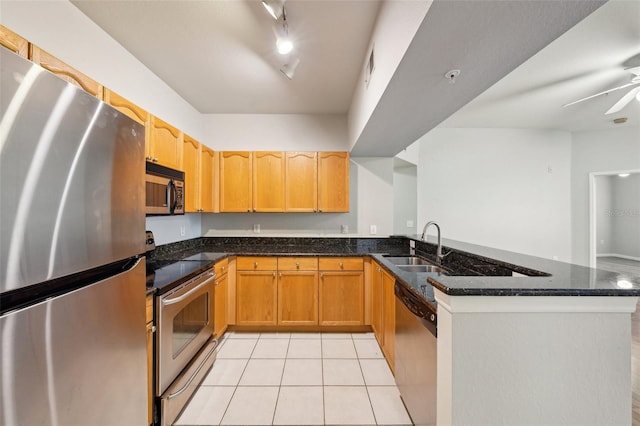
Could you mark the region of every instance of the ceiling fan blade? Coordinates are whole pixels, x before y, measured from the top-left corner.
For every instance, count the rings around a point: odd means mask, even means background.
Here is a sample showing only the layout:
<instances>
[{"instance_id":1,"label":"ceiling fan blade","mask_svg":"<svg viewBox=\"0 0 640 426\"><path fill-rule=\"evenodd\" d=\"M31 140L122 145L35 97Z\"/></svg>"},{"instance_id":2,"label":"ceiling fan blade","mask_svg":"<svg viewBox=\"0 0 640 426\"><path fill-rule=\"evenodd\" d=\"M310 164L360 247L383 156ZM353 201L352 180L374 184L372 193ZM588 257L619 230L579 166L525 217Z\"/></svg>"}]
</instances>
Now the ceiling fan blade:
<instances>
[{"instance_id":1,"label":"ceiling fan blade","mask_svg":"<svg viewBox=\"0 0 640 426\"><path fill-rule=\"evenodd\" d=\"M562 107L565 107L573 105L593 98L606 94L632 86L639 84L640 84L640 82L630 82L630 83L600 92L595 94L563 105Z\"/></svg>"},{"instance_id":2,"label":"ceiling fan blade","mask_svg":"<svg viewBox=\"0 0 640 426\"><path fill-rule=\"evenodd\" d=\"M628 103L632 101L636 94L640 92L640 87L635 87L637 88L632 89L626 94L607 111L604 115L612 114L617 112L624 108Z\"/></svg>"}]
</instances>

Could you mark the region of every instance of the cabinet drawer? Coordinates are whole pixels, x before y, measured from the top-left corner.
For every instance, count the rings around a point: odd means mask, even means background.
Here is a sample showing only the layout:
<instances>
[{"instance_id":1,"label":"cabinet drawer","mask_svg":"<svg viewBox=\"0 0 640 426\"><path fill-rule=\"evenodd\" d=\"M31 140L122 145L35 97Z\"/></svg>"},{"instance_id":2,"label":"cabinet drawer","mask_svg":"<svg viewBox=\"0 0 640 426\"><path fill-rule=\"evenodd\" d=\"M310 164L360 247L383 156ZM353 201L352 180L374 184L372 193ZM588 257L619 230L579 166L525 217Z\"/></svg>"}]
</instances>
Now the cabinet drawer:
<instances>
[{"instance_id":1,"label":"cabinet drawer","mask_svg":"<svg viewBox=\"0 0 640 426\"><path fill-rule=\"evenodd\" d=\"M320 257L319 260L319 270L333 270L337 271L344 270L363 270L364 261L362 257Z\"/></svg>"},{"instance_id":2,"label":"cabinet drawer","mask_svg":"<svg viewBox=\"0 0 640 426\"><path fill-rule=\"evenodd\" d=\"M214 266L214 270L217 277L220 277L228 272L228 259L224 259L222 260L217 262Z\"/></svg>"},{"instance_id":3,"label":"cabinet drawer","mask_svg":"<svg viewBox=\"0 0 640 426\"><path fill-rule=\"evenodd\" d=\"M153 320L153 295L150 295L146 297L146 323L152 322Z\"/></svg>"},{"instance_id":4,"label":"cabinet drawer","mask_svg":"<svg viewBox=\"0 0 640 426\"><path fill-rule=\"evenodd\" d=\"M251 271L252 270L256 271L275 270L277 269L277 258L273 257L261 257L258 256L254 257L237 257L237 270Z\"/></svg>"},{"instance_id":5,"label":"cabinet drawer","mask_svg":"<svg viewBox=\"0 0 640 426\"><path fill-rule=\"evenodd\" d=\"M313 271L318 270L318 259L315 257L278 257L278 270L284 271L289 270L296 270Z\"/></svg>"}]
</instances>

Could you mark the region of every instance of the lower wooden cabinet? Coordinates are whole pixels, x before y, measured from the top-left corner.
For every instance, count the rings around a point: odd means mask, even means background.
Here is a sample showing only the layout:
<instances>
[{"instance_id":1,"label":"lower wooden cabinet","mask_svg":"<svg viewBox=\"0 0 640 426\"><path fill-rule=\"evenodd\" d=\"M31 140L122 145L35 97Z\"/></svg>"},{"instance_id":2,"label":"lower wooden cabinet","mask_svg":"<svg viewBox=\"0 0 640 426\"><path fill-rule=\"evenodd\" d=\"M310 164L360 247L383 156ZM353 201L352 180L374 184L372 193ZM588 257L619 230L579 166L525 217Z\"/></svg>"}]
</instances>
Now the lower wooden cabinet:
<instances>
[{"instance_id":1,"label":"lower wooden cabinet","mask_svg":"<svg viewBox=\"0 0 640 426\"><path fill-rule=\"evenodd\" d=\"M362 258L339 258L319 258L320 275L319 290L319 325L337 326L341 325L350 326L364 325L364 263Z\"/></svg>"},{"instance_id":2,"label":"lower wooden cabinet","mask_svg":"<svg viewBox=\"0 0 640 426\"><path fill-rule=\"evenodd\" d=\"M236 324L240 326L277 325L277 284L276 280L277 258L261 257L237 257L236 289Z\"/></svg>"},{"instance_id":3,"label":"lower wooden cabinet","mask_svg":"<svg viewBox=\"0 0 640 426\"><path fill-rule=\"evenodd\" d=\"M214 321L214 335L218 338L222 336L228 327L228 321L227 317L228 313L228 308L227 304L228 300L228 275L226 272L226 267L227 261L223 260L225 266L215 265L216 277L214 295L215 299L214 304L214 313L213 317ZM219 272L220 270L224 271L221 275Z\"/></svg>"},{"instance_id":4,"label":"lower wooden cabinet","mask_svg":"<svg viewBox=\"0 0 640 426\"><path fill-rule=\"evenodd\" d=\"M371 323L376 339L382 348L384 335L383 324L383 271L381 266L375 262L372 263L371 288Z\"/></svg>"},{"instance_id":5,"label":"lower wooden cabinet","mask_svg":"<svg viewBox=\"0 0 640 426\"><path fill-rule=\"evenodd\" d=\"M318 263L316 257L279 257L278 262L278 325L318 325Z\"/></svg>"},{"instance_id":6,"label":"lower wooden cabinet","mask_svg":"<svg viewBox=\"0 0 640 426\"><path fill-rule=\"evenodd\" d=\"M393 372L395 370L395 291L394 293L395 279L383 269L382 274L383 308L382 313L383 317L382 322L384 337L383 339L382 350Z\"/></svg>"}]
</instances>

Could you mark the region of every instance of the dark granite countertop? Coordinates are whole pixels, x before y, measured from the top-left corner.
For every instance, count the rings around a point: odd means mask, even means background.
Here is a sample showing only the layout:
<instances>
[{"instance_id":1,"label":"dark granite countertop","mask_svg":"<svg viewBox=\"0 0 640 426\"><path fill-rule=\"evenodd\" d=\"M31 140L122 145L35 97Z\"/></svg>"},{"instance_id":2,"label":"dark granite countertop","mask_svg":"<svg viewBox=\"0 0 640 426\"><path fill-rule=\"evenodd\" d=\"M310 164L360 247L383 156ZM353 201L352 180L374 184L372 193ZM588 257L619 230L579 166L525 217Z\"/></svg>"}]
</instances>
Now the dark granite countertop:
<instances>
[{"instance_id":1,"label":"dark granite countertop","mask_svg":"<svg viewBox=\"0 0 640 426\"><path fill-rule=\"evenodd\" d=\"M544 273L538 276L497 276L466 274L462 276L431 275L427 277L427 282L448 295L523 296L640 296L640 276L626 273L616 273L518 253L456 241L442 239L443 254L453 253L443 259L443 266L456 270L458 264L466 263L463 268L474 262L481 263L481 269L492 266L501 271L514 271L520 273ZM416 242L416 252L429 258L435 259L435 238L429 237L426 244L420 240L418 236L407 236Z\"/></svg>"},{"instance_id":2,"label":"dark granite countertop","mask_svg":"<svg viewBox=\"0 0 640 426\"><path fill-rule=\"evenodd\" d=\"M434 310L436 306L433 287L451 295L511 296L640 296L640 276L605 271L487 247L449 240L443 240L443 253L447 255L443 261L443 266L451 271L451 276L434 273L415 273L402 270L384 258L384 254L405 255L409 254L409 241L414 240L416 254L431 260L435 259L435 238L429 237L425 243L415 235L360 240L356 239L269 237L262 238L228 237L213 238L205 237L160 247L153 259L157 260L194 261L208 261L210 265L231 255L260 256L354 256L370 255L400 282L421 298ZM538 276L511 276L512 272ZM184 282L185 277L176 277Z\"/></svg>"}]
</instances>

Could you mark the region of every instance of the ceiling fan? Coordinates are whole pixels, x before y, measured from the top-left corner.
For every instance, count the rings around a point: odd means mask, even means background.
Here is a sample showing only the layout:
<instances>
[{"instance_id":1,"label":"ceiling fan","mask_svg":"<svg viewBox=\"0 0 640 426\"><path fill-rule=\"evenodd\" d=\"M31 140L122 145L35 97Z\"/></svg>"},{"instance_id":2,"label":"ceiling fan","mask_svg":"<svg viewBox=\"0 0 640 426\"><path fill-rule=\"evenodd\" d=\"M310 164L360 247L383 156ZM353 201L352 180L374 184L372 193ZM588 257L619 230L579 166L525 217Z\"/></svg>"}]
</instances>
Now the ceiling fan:
<instances>
[{"instance_id":1,"label":"ceiling fan","mask_svg":"<svg viewBox=\"0 0 640 426\"><path fill-rule=\"evenodd\" d=\"M637 97L640 102L640 66L629 68L625 70L629 71L632 75L629 83L603 91L578 100L562 105L565 107L579 103L599 96L608 94L625 88L632 87L625 95L608 110L605 113L605 115L616 113L625 107L628 103L632 101L634 97Z\"/></svg>"}]
</instances>

